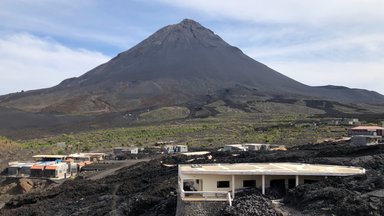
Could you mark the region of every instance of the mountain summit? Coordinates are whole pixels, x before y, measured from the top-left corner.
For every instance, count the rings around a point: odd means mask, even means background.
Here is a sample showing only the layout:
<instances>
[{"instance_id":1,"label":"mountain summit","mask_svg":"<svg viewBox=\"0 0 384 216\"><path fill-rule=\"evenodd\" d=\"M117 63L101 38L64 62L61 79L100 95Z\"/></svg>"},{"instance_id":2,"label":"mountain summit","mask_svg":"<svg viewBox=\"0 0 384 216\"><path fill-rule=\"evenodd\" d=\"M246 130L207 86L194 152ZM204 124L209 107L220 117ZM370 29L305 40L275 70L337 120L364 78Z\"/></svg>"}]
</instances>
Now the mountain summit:
<instances>
[{"instance_id":1,"label":"mountain summit","mask_svg":"<svg viewBox=\"0 0 384 216\"><path fill-rule=\"evenodd\" d=\"M155 33L148 38L131 49L120 54L105 65L95 69L80 77L75 81L83 85L91 84L107 81L126 81L130 82L151 81L156 81L168 79L180 81L195 82L221 87L225 87L229 84L243 84L255 87L261 85L270 89L274 87L279 90L283 90L281 85L295 85L294 87L301 90L305 86L276 72L262 64L255 61L241 52L241 50L228 44L212 31L192 20L185 19L178 24L166 26ZM195 89L199 91L203 89Z\"/></svg>"},{"instance_id":2,"label":"mountain summit","mask_svg":"<svg viewBox=\"0 0 384 216\"><path fill-rule=\"evenodd\" d=\"M0 97L0 106L16 108L26 111L39 112L90 113L125 111L147 108L193 103L197 100L201 102L201 98L209 98L209 100L222 97L226 92L240 91L244 94L258 95L261 99L284 98L319 99L358 103L384 103L384 96L370 91L345 88L315 87L310 87L287 77L245 55L241 50L228 44L212 31L192 20L186 19L179 23L162 28L140 43L128 50L119 54L107 63L101 65L79 77L65 80L58 85L51 88L7 95Z\"/></svg>"}]
</instances>

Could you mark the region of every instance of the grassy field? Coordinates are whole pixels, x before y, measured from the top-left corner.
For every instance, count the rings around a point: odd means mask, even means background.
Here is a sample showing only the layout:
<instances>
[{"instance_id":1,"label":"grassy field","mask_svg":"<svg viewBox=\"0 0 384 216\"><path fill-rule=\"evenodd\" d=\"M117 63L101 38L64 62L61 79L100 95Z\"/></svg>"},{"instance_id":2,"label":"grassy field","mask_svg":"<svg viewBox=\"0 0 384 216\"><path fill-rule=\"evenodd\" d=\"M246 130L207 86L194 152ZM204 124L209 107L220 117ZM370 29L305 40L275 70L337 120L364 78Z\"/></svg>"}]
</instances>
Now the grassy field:
<instances>
[{"instance_id":1,"label":"grassy field","mask_svg":"<svg viewBox=\"0 0 384 216\"><path fill-rule=\"evenodd\" d=\"M113 146L138 146L142 147L154 145L156 142L172 140L179 144L185 144L192 147L219 148L226 144L250 142L257 143L274 143L289 146L316 142L325 138L344 136L346 135L346 127L336 126L319 125L311 122L315 120L306 119L299 116L282 116L278 115L272 116L265 116L244 114L227 116L223 115L202 119L179 120L141 126L105 129L78 133L64 134L46 138L23 141L21 144L24 149L36 150L41 149L51 149L51 153L65 153L87 151L110 151ZM55 147L58 142L65 142L67 146L63 148Z\"/></svg>"}]
</instances>

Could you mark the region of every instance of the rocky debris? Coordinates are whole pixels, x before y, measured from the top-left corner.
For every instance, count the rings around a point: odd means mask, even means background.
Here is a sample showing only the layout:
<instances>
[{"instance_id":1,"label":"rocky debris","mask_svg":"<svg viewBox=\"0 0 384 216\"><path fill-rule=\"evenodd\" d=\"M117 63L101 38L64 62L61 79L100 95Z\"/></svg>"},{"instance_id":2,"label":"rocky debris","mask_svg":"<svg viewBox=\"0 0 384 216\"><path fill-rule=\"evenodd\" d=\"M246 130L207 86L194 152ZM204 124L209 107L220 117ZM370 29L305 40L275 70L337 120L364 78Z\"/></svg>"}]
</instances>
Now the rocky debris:
<instances>
[{"instance_id":1,"label":"rocky debris","mask_svg":"<svg viewBox=\"0 0 384 216\"><path fill-rule=\"evenodd\" d=\"M1 181L0 182L0 194L17 195L24 194L30 192L34 192L43 190L50 186L53 182L49 180L41 179L33 179L21 178L3 177Z\"/></svg>"},{"instance_id":2,"label":"rocky debris","mask_svg":"<svg viewBox=\"0 0 384 216\"><path fill-rule=\"evenodd\" d=\"M245 216L247 215L262 216L266 215L271 216L280 216L274 208L272 204L271 200L264 196L257 190L248 190L243 192L237 193L235 198L231 206L226 206L222 211L220 215L225 216Z\"/></svg>"},{"instance_id":3,"label":"rocky debris","mask_svg":"<svg viewBox=\"0 0 384 216\"><path fill-rule=\"evenodd\" d=\"M197 216L195 215L204 216L208 216L221 215L221 213L226 206L228 206L228 202L217 202L213 201L207 202L202 201L196 202L185 202L180 199L178 199L177 207L176 216Z\"/></svg>"},{"instance_id":4,"label":"rocky debris","mask_svg":"<svg viewBox=\"0 0 384 216\"><path fill-rule=\"evenodd\" d=\"M289 191L284 200L287 205L294 206L307 215L367 215L384 215L384 197L377 197L375 191L382 191L384 187L384 179L381 175L374 171L369 171L366 176L342 177L330 177L317 183L311 184L301 185Z\"/></svg>"},{"instance_id":5,"label":"rocky debris","mask_svg":"<svg viewBox=\"0 0 384 216\"><path fill-rule=\"evenodd\" d=\"M23 193L24 193L28 192L32 190L34 186L34 184L31 180L23 178L21 179L19 179L19 184L18 184L22 192Z\"/></svg>"},{"instance_id":6,"label":"rocky debris","mask_svg":"<svg viewBox=\"0 0 384 216\"><path fill-rule=\"evenodd\" d=\"M349 177L331 177L313 184L303 185L288 191L284 198L285 205L306 215L384 215L384 202L382 194L384 187L384 145L376 146L355 146L327 144L323 145L307 145L285 151L265 152L243 152L236 155L224 152L211 152L211 160L206 156L192 156L174 155L139 163L135 165L118 170L115 174L96 180L88 180L78 179L67 181L61 185L45 191L25 194L11 200L0 211L0 215L76 215L80 216L84 215L175 215L177 202L177 166L166 166L162 164L197 163L283 162L298 162L361 166L367 169L367 174L363 176ZM271 203L271 199L281 198L281 194L267 190L267 195L263 197L257 190L250 192L237 193L232 207L227 206L209 216L222 215L279 215Z\"/></svg>"}]
</instances>

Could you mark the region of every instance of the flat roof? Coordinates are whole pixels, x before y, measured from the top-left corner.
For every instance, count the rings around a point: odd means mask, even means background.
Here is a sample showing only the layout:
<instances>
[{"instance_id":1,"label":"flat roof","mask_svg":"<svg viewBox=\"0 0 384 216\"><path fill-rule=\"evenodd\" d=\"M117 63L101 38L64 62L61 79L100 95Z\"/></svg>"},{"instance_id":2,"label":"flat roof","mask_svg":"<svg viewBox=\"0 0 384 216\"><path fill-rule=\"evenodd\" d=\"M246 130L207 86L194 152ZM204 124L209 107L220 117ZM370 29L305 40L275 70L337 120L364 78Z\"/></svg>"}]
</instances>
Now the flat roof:
<instances>
[{"instance_id":1,"label":"flat roof","mask_svg":"<svg viewBox=\"0 0 384 216\"><path fill-rule=\"evenodd\" d=\"M95 152L92 152L88 153L81 153L79 154L90 155L99 155L103 156L107 154L105 153L99 153Z\"/></svg>"},{"instance_id":2,"label":"flat roof","mask_svg":"<svg viewBox=\"0 0 384 216\"><path fill-rule=\"evenodd\" d=\"M88 158L91 156L81 153L76 153L68 155L68 158L76 157L79 158Z\"/></svg>"},{"instance_id":3,"label":"flat roof","mask_svg":"<svg viewBox=\"0 0 384 216\"><path fill-rule=\"evenodd\" d=\"M365 174L365 169L360 167L342 166L330 165L314 164L292 163L236 163L232 164L185 164L179 165L179 169L182 174L205 174L234 175L301 175L324 176L348 176L352 175Z\"/></svg>"},{"instance_id":4,"label":"flat roof","mask_svg":"<svg viewBox=\"0 0 384 216\"><path fill-rule=\"evenodd\" d=\"M208 151L199 151L195 152L184 152L180 154L188 156L199 155L203 155L210 154L210 152Z\"/></svg>"},{"instance_id":5,"label":"flat roof","mask_svg":"<svg viewBox=\"0 0 384 216\"><path fill-rule=\"evenodd\" d=\"M68 156L66 155L35 155L31 157L35 158L64 158Z\"/></svg>"},{"instance_id":6,"label":"flat roof","mask_svg":"<svg viewBox=\"0 0 384 216\"><path fill-rule=\"evenodd\" d=\"M358 126L350 129L353 130L369 130L367 131L374 130L384 130L384 127L376 126Z\"/></svg>"}]
</instances>

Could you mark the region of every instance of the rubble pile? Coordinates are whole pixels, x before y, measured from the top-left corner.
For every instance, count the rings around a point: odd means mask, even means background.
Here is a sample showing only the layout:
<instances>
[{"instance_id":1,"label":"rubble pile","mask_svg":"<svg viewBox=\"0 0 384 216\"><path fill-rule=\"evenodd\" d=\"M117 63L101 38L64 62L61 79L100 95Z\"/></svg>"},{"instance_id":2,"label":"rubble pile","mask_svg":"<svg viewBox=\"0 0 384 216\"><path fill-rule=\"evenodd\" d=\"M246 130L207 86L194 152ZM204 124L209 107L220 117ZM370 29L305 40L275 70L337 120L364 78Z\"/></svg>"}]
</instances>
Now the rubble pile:
<instances>
[{"instance_id":1,"label":"rubble pile","mask_svg":"<svg viewBox=\"0 0 384 216\"><path fill-rule=\"evenodd\" d=\"M225 216L240 216L249 215L260 216L264 215L273 216L279 216L279 215L274 208L272 204L271 200L261 195L260 191L256 190L246 190L248 191L241 192L236 194L236 199L233 201L232 206L226 206L222 211L220 215Z\"/></svg>"}]
</instances>

